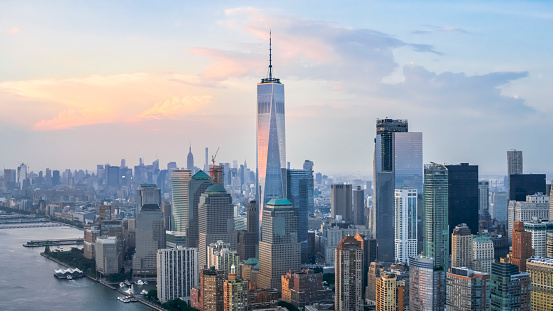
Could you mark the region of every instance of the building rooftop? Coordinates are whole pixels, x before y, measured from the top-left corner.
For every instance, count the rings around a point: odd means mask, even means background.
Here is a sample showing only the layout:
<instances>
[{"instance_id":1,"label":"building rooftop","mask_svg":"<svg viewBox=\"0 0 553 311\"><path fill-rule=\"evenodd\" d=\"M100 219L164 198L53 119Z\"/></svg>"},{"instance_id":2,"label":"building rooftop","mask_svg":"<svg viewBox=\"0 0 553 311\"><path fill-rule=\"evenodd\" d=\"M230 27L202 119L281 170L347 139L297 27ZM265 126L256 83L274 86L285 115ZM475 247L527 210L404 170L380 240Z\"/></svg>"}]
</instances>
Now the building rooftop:
<instances>
[{"instance_id":1,"label":"building rooftop","mask_svg":"<svg viewBox=\"0 0 553 311\"><path fill-rule=\"evenodd\" d=\"M292 203L287 199L272 199L266 204L268 205L277 206L281 206L292 205Z\"/></svg>"},{"instance_id":2,"label":"building rooftop","mask_svg":"<svg viewBox=\"0 0 553 311\"><path fill-rule=\"evenodd\" d=\"M205 172L201 170L192 176L192 179L201 180L205 180L210 179L210 176L205 173Z\"/></svg>"},{"instance_id":3,"label":"building rooftop","mask_svg":"<svg viewBox=\"0 0 553 311\"><path fill-rule=\"evenodd\" d=\"M222 186L217 184L215 184L209 187L204 191L207 193L226 193L226 189Z\"/></svg>"}]
</instances>

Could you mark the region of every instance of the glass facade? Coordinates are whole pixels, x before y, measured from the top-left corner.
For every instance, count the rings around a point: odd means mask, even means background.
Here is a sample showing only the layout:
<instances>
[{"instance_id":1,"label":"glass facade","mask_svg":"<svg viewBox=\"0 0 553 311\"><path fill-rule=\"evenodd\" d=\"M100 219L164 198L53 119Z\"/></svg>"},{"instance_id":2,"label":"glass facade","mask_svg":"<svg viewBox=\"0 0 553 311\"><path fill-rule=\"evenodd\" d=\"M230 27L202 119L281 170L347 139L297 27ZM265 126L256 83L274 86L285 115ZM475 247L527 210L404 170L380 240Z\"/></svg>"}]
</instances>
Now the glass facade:
<instances>
[{"instance_id":1,"label":"glass facade","mask_svg":"<svg viewBox=\"0 0 553 311\"><path fill-rule=\"evenodd\" d=\"M426 164L424 172L425 177L423 198L424 200L423 230L423 255L434 258L436 268L441 268L445 271L448 267L449 251L448 207L448 170L445 166L437 164Z\"/></svg>"},{"instance_id":2,"label":"glass facade","mask_svg":"<svg viewBox=\"0 0 553 311\"><path fill-rule=\"evenodd\" d=\"M257 86L258 103L257 108L257 196L257 201L259 205L259 210L260 224L265 204L271 199L285 197L285 180L282 175L282 169L286 167L285 130L285 116L284 85L277 79L264 79Z\"/></svg>"},{"instance_id":3,"label":"glass facade","mask_svg":"<svg viewBox=\"0 0 553 311\"><path fill-rule=\"evenodd\" d=\"M395 189L395 261L409 263L409 257L413 257L417 255L417 189Z\"/></svg>"},{"instance_id":4,"label":"glass facade","mask_svg":"<svg viewBox=\"0 0 553 311\"><path fill-rule=\"evenodd\" d=\"M471 230L472 234L477 234L479 227L479 219L478 215L479 203L478 172L478 166L466 163L462 163L458 165L447 165L448 175L448 221L451 235L454 227L465 222Z\"/></svg>"}]
</instances>

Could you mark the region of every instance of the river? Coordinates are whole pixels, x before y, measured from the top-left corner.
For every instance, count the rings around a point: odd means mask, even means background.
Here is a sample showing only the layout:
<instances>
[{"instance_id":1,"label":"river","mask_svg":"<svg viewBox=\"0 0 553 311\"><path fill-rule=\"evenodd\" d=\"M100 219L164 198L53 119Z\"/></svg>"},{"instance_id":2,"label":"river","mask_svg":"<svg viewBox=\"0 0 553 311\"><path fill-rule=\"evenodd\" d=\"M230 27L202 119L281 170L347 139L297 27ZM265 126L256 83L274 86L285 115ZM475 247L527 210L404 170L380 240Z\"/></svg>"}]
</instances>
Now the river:
<instances>
[{"instance_id":1,"label":"river","mask_svg":"<svg viewBox=\"0 0 553 311\"><path fill-rule=\"evenodd\" d=\"M122 295L115 290L110 289L87 278L83 278L75 280L58 280L53 275L55 269L65 268L39 254L44 251L44 247L28 248L22 246L25 242L33 240L75 238L84 236L82 231L68 227L52 227L44 228L0 229L0 310L134 310L153 310L140 303L123 303L118 301L117 297ZM148 283L149 287L154 287Z\"/></svg>"}]
</instances>

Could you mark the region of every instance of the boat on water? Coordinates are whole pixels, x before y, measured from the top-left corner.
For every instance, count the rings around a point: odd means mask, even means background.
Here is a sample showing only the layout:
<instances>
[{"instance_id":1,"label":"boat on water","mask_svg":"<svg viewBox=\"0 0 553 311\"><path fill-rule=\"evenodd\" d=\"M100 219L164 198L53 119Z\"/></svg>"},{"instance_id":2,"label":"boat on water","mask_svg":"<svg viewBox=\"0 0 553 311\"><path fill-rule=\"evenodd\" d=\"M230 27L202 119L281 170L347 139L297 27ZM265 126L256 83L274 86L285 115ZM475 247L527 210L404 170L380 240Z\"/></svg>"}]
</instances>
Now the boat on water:
<instances>
[{"instance_id":1,"label":"boat on water","mask_svg":"<svg viewBox=\"0 0 553 311\"><path fill-rule=\"evenodd\" d=\"M145 295L149 293L147 291L143 289L140 293L141 295Z\"/></svg>"},{"instance_id":2,"label":"boat on water","mask_svg":"<svg viewBox=\"0 0 553 311\"><path fill-rule=\"evenodd\" d=\"M120 282L119 287L120 285L120 289L121 288L126 286L124 282Z\"/></svg>"},{"instance_id":3,"label":"boat on water","mask_svg":"<svg viewBox=\"0 0 553 311\"><path fill-rule=\"evenodd\" d=\"M131 302L130 298L128 297L124 297L121 296L117 297L117 299L118 300L122 302L127 303Z\"/></svg>"},{"instance_id":4,"label":"boat on water","mask_svg":"<svg viewBox=\"0 0 553 311\"><path fill-rule=\"evenodd\" d=\"M130 286L132 284L127 280L125 280L124 283L126 286Z\"/></svg>"},{"instance_id":5,"label":"boat on water","mask_svg":"<svg viewBox=\"0 0 553 311\"><path fill-rule=\"evenodd\" d=\"M71 275L67 275L66 279L71 280L73 279L73 276Z\"/></svg>"},{"instance_id":6,"label":"boat on water","mask_svg":"<svg viewBox=\"0 0 553 311\"><path fill-rule=\"evenodd\" d=\"M139 279L140 280L136 281L136 284L140 286L147 284L143 281Z\"/></svg>"}]
</instances>

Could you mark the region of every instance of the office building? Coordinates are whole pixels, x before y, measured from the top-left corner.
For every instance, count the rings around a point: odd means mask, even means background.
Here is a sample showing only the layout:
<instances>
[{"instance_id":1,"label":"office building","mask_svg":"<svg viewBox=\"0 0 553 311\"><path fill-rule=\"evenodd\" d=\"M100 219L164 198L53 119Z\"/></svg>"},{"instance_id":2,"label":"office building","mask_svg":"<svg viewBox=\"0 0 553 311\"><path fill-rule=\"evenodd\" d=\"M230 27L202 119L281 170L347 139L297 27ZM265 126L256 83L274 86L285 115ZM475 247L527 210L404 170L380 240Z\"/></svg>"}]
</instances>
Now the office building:
<instances>
[{"instance_id":1,"label":"office building","mask_svg":"<svg viewBox=\"0 0 553 311\"><path fill-rule=\"evenodd\" d=\"M486 311L490 309L491 300L490 295L491 286L490 283L490 274L476 271L466 268L458 268L452 267L447 274L447 287L446 310L449 311L464 311L468 310L481 311Z\"/></svg>"},{"instance_id":2,"label":"office building","mask_svg":"<svg viewBox=\"0 0 553 311\"><path fill-rule=\"evenodd\" d=\"M452 250L451 263L451 267L472 267L473 255L473 241L474 237L471 233L470 228L468 228L466 224L461 224L456 226L452 234L452 245L451 243Z\"/></svg>"},{"instance_id":3,"label":"office building","mask_svg":"<svg viewBox=\"0 0 553 311\"><path fill-rule=\"evenodd\" d=\"M335 219L338 217L348 223L353 223L352 198L352 184L332 184L331 187L331 217Z\"/></svg>"},{"instance_id":4,"label":"office building","mask_svg":"<svg viewBox=\"0 0 553 311\"><path fill-rule=\"evenodd\" d=\"M199 260L200 268L204 268L207 263L207 246L220 240L230 244L233 249L235 248L234 225L234 208L231 195L227 193L224 187L215 184L207 188L201 195L199 199Z\"/></svg>"},{"instance_id":5,"label":"office building","mask_svg":"<svg viewBox=\"0 0 553 311\"><path fill-rule=\"evenodd\" d=\"M532 241L532 233L524 230L524 222L515 222L512 234L512 246L511 263L517 265L519 270L522 272L526 272L526 260L533 256Z\"/></svg>"},{"instance_id":6,"label":"office building","mask_svg":"<svg viewBox=\"0 0 553 311\"><path fill-rule=\"evenodd\" d=\"M508 173L508 177L511 175L516 174L518 175L523 174L523 156L522 151L512 150L508 150L507 153Z\"/></svg>"},{"instance_id":7,"label":"office building","mask_svg":"<svg viewBox=\"0 0 553 311\"><path fill-rule=\"evenodd\" d=\"M395 241L395 262L402 262L409 263L409 258L416 256L418 251L417 222L417 205L418 197L416 189L404 189L395 189Z\"/></svg>"},{"instance_id":8,"label":"office building","mask_svg":"<svg viewBox=\"0 0 553 311\"><path fill-rule=\"evenodd\" d=\"M409 275L409 304L410 310L427 311L444 310L446 297L446 275L445 270L435 269L436 264L432 258L421 256L410 258Z\"/></svg>"},{"instance_id":9,"label":"office building","mask_svg":"<svg viewBox=\"0 0 553 311\"><path fill-rule=\"evenodd\" d=\"M358 235L354 236L348 236L344 237L336 249L335 260L335 310L346 311L350 311L363 310L363 263L363 242L361 236Z\"/></svg>"},{"instance_id":10,"label":"office building","mask_svg":"<svg viewBox=\"0 0 553 311\"><path fill-rule=\"evenodd\" d=\"M353 221L354 225L365 225L365 193L361 186L357 186L357 188L353 189L352 198L353 211L352 212Z\"/></svg>"},{"instance_id":11,"label":"office building","mask_svg":"<svg viewBox=\"0 0 553 311\"><path fill-rule=\"evenodd\" d=\"M262 240L259 244L259 265L258 288L281 290L281 276L290 271L294 272L299 270L300 266L300 245L297 238L297 223L295 217L295 212L291 202L286 199L271 199L267 204L263 212L262 228L263 232L262 236Z\"/></svg>"},{"instance_id":12,"label":"office building","mask_svg":"<svg viewBox=\"0 0 553 311\"><path fill-rule=\"evenodd\" d=\"M529 222L534 219L543 220L549 220L549 197L540 193L533 195L527 195L525 201L509 201L508 212L508 234L510 239L512 239L512 233L514 222Z\"/></svg>"},{"instance_id":13,"label":"office building","mask_svg":"<svg viewBox=\"0 0 553 311\"><path fill-rule=\"evenodd\" d=\"M96 270L102 275L107 275L120 273L122 265L123 253L123 245L122 241L113 236L107 237L100 237L96 239L95 250Z\"/></svg>"},{"instance_id":14,"label":"office building","mask_svg":"<svg viewBox=\"0 0 553 311\"><path fill-rule=\"evenodd\" d=\"M490 310L495 311L514 310L529 311L530 309L531 295L531 282L530 275L525 272L519 272L517 265L501 262L501 263L492 263L491 286L490 294L491 298Z\"/></svg>"},{"instance_id":15,"label":"office building","mask_svg":"<svg viewBox=\"0 0 553 311\"><path fill-rule=\"evenodd\" d=\"M408 120L387 119L377 119L376 130L373 177L374 183L373 207L370 211L370 226L376 239L378 240L378 260L385 262L393 262L395 258L395 245L394 216L395 212L394 201L395 189L410 188L416 189L418 194L422 194L423 173L422 156L422 133L414 132L408 132Z\"/></svg>"},{"instance_id":16,"label":"office building","mask_svg":"<svg viewBox=\"0 0 553 311\"><path fill-rule=\"evenodd\" d=\"M189 210L188 206L189 202L189 185L191 178L191 170L184 170L174 169L170 171L170 175L172 190L172 225L171 227L173 231L183 232L187 232L189 224Z\"/></svg>"},{"instance_id":17,"label":"office building","mask_svg":"<svg viewBox=\"0 0 553 311\"><path fill-rule=\"evenodd\" d=\"M491 215L489 209L489 181L479 181L478 183L479 199L479 218L480 220L484 220L489 222L491 219Z\"/></svg>"},{"instance_id":18,"label":"office building","mask_svg":"<svg viewBox=\"0 0 553 311\"><path fill-rule=\"evenodd\" d=\"M485 236L479 236L474 238L473 243L472 252L473 256L472 269L478 271L485 273L491 274L491 266L494 261L494 248L493 241L489 237Z\"/></svg>"},{"instance_id":19,"label":"office building","mask_svg":"<svg viewBox=\"0 0 553 311\"><path fill-rule=\"evenodd\" d=\"M198 247L199 243L199 211L200 197L213 183L210 177L204 172L200 170L192 176L189 182L189 200L187 204L188 214L187 218L188 222L186 227L187 243L187 247Z\"/></svg>"},{"instance_id":20,"label":"office building","mask_svg":"<svg viewBox=\"0 0 553 311\"><path fill-rule=\"evenodd\" d=\"M366 251L366 257L370 259L369 263L376 260L377 252L376 239L369 239L372 231L364 226L359 226L349 225L346 227L343 225L323 225L323 233L322 240L324 240L323 247L324 249L325 263L332 265L335 261L335 250L343 238L348 235L354 236L354 235L358 234L362 235L368 244Z\"/></svg>"},{"instance_id":21,"label":"office building","mask_svg":"<svg viewBox=\"0 0 553 311\"><path fill-rule=\"evenodd\" d=\"M448 175L448 222L450 229L450 234L455 226L464 222L471 230L472 234L477 234L479 227L479 198L478 175L478 166L466 163L462 163L458 165L447 165Z\"/></svg>"},{"instance_id":22,"label":"office building","mask_svg":"<svg viewBox=\"0 0 553 311\"><path fill-rule=\"evenodd\" d=\"M194 158L191 149L191 145L189 148L189 152L187 156L187 170L190 170L192 173L195 169L194 164Z\"/></svg>"},{"instance_id":23,"label":"office building","mask_svg":"<svg viewBox=\"0 0 553 311\"><path fill-rule=\"evenodd\" d=\"M508 211L507 213L509 202L508 197L508 193L503 191L492 191L490 199L490 210L491 218L497 220L501 224L506 224L508 219Z\"/></svg>"},{"instance_id":24,"label":"office building","mask_svg":"<svg viewBox=\"0 0 553 311\"><path fill-rule=\"evenodd\" d=\"M541 221L536 219L529 222L524 222L524 230L530 232L532 235L532 247L534 251L534 256L545 257L550 257L547 254L547 233L553 233L553 222L549 221Z\"/></svg>"},{"instance_id":25,"label":"office building","mask_svg":"<svg viewBox=\"0 0 553 311\"><path fill-rule=\"evenodd\" d=\"M269 66L268 77L263 79L257 85L257 160L256 201L258 204L259 216L263 218L263 211L268 201L272 199L286 198L284 181L281 170L286 168L285 114L285 104L284 87L279 78L273 78L271 46L270 40Z\"/></svg>"},{"instance_id":26,"label":"office building","mask_svg":"<svg viewBox=\"0 0 553 311\"><path fill-rule=\"evenodd\" d=\"M553 309L553 258L544 258L537 256L528 259L526 264L528 273L532 282L531 299L531 310L540 310L549 311Z\"/></svg>"},{"instance_id":27,"label":"office building","mask_svg":"<svg viewBox=\"0 0 553 311\"><path fill-rule=\"evenodd\" d=\"M307 239L308 223L308 209L315 203L311 202L313 198L312 194L313 182L312 170L300 169L302 170L287 170L287 194L288 198L292 203L296 213L298 233L298 241L300 242L302 258L302 263L307 263L308 261L307 249L308 245ZM310 195L310 188L311 190L311 198Z\"/></svg>"},{"instance_id":28,"label":"office building","mask_svg":"<svg viewBox=\"0 0 553 311\"><path fill-rule=\"evenodd\" d=\"M200 276L200 285L198 301L199 305L195 306L192 303L192 307L205 311L219 311L224 310L224 272L211 267L210 269L201 269Z\"/></svg>"},{"instance_id":29,"label":"office building","mask_svg":"<svg viewBox=\"0 0 553 311\"><path fill-rule=\"evenodd\" d=\"M509 175L509 200L520 201L524 201L528 195L534 195L538 193L545 194L546 192L546 174L517 174L515 175Z\"/></svg>"},{"instance_id":30,"label":"office building","mask_svg":"<svg viewBox=\"0 0 553 311\"><path fill-rule=\"evenodd\" d=\"M157 272L156 254L158 249L162 249L166 247L164 223L164 218L158 204L147 203L142 205L140 210L137 214L135 222L135 242L136 246L132 264L133 270L133 275L140 276L154 276ZM149 186L148 188L139 190L139 192L152 190ZM139 194L139 197L149 197L144 194Z\"/></svg>"},{"instance_id":31,"label":"office building","mask_svg":"<svg viewBox=\"0 0 553 311\"><path fill-rule=\"evenodd\" d=\"M259 218L257 212L257 203L254 201L249 201L247 209L247 230L241 230L237 231L237 246L238 254L242 260L246 260L250 258L257 258L257 253L258 241L259 233L258 235L259 226L258 222Z\"/></svg>"},{"instance_id":32,"label":"office building","mask_svg":"<svg viewBox=\"0 0 553 311\"><path fill-rule=\"evenodd\" d=\"M156 184L141 184L138 188L138 206L137 213L145 206L159 207L161 204L161 193Z\"/></svg>"},{"instance_id":33,"label":"office building","mask_svg":"<svg viewBox=\"0 0 553 311\"><path fill-rule=\"evenodd\" d=\"M231 266L235 266L235 274L241 275L240 272L240 258L236 251L231 250L231 244L220 240L210 244L207 248L207 267L214 267L218 270L222 270L226 279L231 270Z\"/></svg>"},{"instance_id":34,"label":"office building","mask_svg":"<svg viewBox=\"0 0 553 311\"><path fill-rule=\"evenodd\" d=\"M379 278L381 273L383 272L383 267L381 262L376 262L372 261L374 262L370 262L370 264L367 277L367 285L365 289L365 299L376 303L377 296L376 295L377 278Z\"/></svg>"},{"instance_id":35,"label":"office building","mask_svg":"<svg viewBox=\"0 0 553 311\"><path fill-rule=\"evenodd\" d=\"M186 301L190 301L190 292L191 288L199 286L198 263L198 252L197 248L179 247L169 249L160 249L157 253L157 296L162 304L170 300L181 298Z\"/></svg>"}]
</instances>

